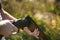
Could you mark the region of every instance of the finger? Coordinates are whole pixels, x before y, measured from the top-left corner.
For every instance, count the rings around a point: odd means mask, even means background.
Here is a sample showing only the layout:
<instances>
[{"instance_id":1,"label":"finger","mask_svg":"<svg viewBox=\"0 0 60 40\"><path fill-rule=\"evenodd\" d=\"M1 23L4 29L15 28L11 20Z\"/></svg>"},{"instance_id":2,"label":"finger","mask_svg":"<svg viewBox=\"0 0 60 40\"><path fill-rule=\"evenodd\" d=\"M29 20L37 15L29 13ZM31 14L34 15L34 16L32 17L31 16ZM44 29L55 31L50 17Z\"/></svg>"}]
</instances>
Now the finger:
<instances>
[{"instance_id":1,"label":"finger","mask_svg":"<svg viewBox=\"0 0 60 40\"><path fill-rule=\"evenodd\" d=\"M39 36L39 30L36 35Z\"/></svg>"},{"instance_id":2,"label":"finger","mask_svg":"<svg viewBox=\"0 0 60 40\"><path fill-rule=\"evenodd\" d=\"M39 33L38 29L38 27L35 31L37 35L38 31Z\"/></svg>"},{"instance_id":3,"label":"finger","mask_svg":"<svg viewBox=\"0 0 60 40\"><path fill-rule=\"evenodd\" d=\"M10 20L11 24L12 23L16 20Z\"/></svg>"},{"instance_id":4,"label":"finger","mask_svg":"<svg viewBox=\"0 0 60 40\"><path fill-rule=\"evenodd\" d=\"M39 32L38 27L37 29L37 35Z\"/></svg>"},{"instance_id":5,"label":"finger","mask_svg":"<svg viewBox=\"0 0 60 40\"><path fill-rule=\"evenodd\" d=\"M40 38L36 36L37 40L38 39Z\"/></svg>"},{"instance_id":6,"label":"finger","mask_svg":"<svg viewBox=\"0 0 60 40\"><path fill-rule=\"evenodd\" d=\"M36 29L33 31L36 32Z\"/></svg>"},{"instance_id":7,"label":"finger","mask_svg":"<svg viewBox=\"0 0 60 40\"><path fill-rule=\"evenodd\" d=\"M33 33L36 35L37 33L37 29L35 29Z\"/></svg>"},{"instance_id":8,"label":"finger","mask_svg":"<svg viewBox=\"0 0 60 40\"><path fill-rule=\"evenodd\" d=\"M38 28L37 29L38 31Z\"/></svg>"},{"instance_id":9,"label":"finger","mask_svg":"<svg viewBox=\"0 0 60 40\"><path fill-rule=\"evenodd\" d=\"M32 35L35 37L38 39L40 38L36 35Z\"/></svg>"},{"instance_id":10,"label":"finger","mask_svg":"<svg viewBox=\"0 0 60 40\"><path fill-rule=\"evenodd\" d=\"M36 31L38 32L39 31L37 27Z\"/></svg>"},{"instance_id":11,"label":"finger","mask_svg":"<svg viewBox=\"0 0 60 40\"><path fill-rule=\"evenodd\" d=\"M39 33L38 29L35 29L34 34L34 35L38 36L39 34Z\"/></svg>"}]
</instances>

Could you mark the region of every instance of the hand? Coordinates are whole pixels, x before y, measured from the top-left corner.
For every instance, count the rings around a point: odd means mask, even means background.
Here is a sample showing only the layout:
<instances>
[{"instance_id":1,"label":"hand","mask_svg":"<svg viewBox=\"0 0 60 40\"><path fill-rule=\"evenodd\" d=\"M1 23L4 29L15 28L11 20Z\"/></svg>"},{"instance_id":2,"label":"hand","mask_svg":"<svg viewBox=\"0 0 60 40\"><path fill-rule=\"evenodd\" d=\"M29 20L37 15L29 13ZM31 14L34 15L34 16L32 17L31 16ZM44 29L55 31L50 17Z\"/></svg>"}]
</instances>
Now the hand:
<instances>
[{"instance_id":1,"label":"hand","mask_svg":"<svg viewBox=\"0 0 60 40\"><path fill-rule=\"evenodd\" d=\"M8 20L4 20L0 22L0 33L1 35L8 36L12 34L13 32L17 32L18 31L17 27L16 27Z\"/></svg>"},{"instance_id":2,"label":"hand","mask_svg":"<svg viewBox=\"0 0 60 40\"><path fill-rule=\"evenodd\" d=\"M32 32L26 27L24 27L24 31L28 33L27 34L31 35L37 38L38 40L39 38L38 36L39 34L38 28L36 29Z\"/></svg>"},{"instance_id":3,"label":"hand","mask_svg":"<svg viewBox=\"0 0 60 40\"><path fill-rule=\"evenodd\" d=\"M35 32L31 32L31 35L37 37L35 38L39 39L38 35L39 37L39 33L38 28L33 31Z\"/></svg>"}]
</instances>

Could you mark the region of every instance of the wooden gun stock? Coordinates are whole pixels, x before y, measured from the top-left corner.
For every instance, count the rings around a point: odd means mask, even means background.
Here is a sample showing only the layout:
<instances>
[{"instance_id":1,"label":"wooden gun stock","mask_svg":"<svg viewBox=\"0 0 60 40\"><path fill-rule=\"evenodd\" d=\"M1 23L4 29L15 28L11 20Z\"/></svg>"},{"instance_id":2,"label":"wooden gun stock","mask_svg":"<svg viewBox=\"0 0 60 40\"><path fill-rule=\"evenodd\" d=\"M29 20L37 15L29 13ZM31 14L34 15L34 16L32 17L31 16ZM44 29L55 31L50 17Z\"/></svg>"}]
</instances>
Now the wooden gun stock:
<instances>
[{"instance_id":1,"label":"wooden gun stock","mask_svg":"<svg viewBox=\"0 0 60 40\"><path fill-rule=\"evenodd\" d=\"M11 24L14 24L18 29L22 28L22 29L27 26L32 32L33 32L35 28L38 28L39 30L42 30L40 29L39 29L37 24L36 24L32 18L28 15L27 15L24 20L20 19L19 19ZM47 36L41 31L40 32L39 37L40 38L44 38L44 40L48 40L49 39L45 37ZM0 3L0 14L2 10L1 2ZM1 40L1 38L4 36L0 35L0 39Z\"/></svg>"},{"instance_id":2,"label":"wooden gun stock","mask_svg":"<svg viewBox=\"0 0 60 40\"><path fill-rule=\"evenodd\" d=\"M26 24L27 22L27 26L30 30L31 31L33 32L37 27L39 31L40 30L39 37L39 38L43 38L45 34L41 31L41 29L39 29L39 28L35 21L28 15L26 16L24 21L25 21Z\"/></svg>"},{"instance_id":3,"label":"wooden gun stock","mask_svg":"<svg viewBox=\"0 0 60 40\"><path fill-rule=\"evenodd\" d=\"M32 18L28 15L24 18L24 20L21 19L16 21L17 22L12 23L16 26L17 26L18 29L23 28L27 26L30 30L31 31L33 32L37 27L39 31L40 31L39 36L39 38L43 38L44 40L48 40L48 39L44 33L44 32L41 31L41 30Z\"/></svg>"},{"instance_id":4,"label":"wooden gun stock","mask_svg":"<svg viewBox=\"0 0 60 40\"><path fill-rule=\"evenodd\" d=\"M25 16L25 21L24 19L25 24L30 30L31 31L33 32L37 27L38 29L40 32L39 31L39 36L37 36L41 39L42 38L44 40L51 40L50 37L43 32L41 27L37 25L35 21L28 15Z\"/></svg>"}]
</instances>

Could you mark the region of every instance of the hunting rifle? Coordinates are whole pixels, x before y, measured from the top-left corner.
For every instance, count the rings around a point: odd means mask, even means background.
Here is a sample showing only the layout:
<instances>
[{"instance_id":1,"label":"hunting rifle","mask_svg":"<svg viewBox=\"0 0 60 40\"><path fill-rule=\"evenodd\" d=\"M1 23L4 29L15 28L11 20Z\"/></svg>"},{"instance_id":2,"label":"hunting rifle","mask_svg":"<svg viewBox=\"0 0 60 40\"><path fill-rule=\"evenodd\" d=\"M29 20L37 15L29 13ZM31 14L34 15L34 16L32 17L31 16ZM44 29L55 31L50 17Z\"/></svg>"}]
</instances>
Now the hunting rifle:
<instances>
[{"instance_id":1,"label":"hunting rifle","mask_svg":"<svg viewBox=\"0 0 60 40\"><path fill-rule=\"evenodd\" d=\"M38 28L38 30L40 30L39 38L44 38L44 40L48 40L48 38L46 37L46 35L44 34L44 32L41 31L41 29L39 29L38 25L36 23L29 15L27 15L24 17L24 20L21 19L19 19L14 22L11 24L14 24L18 29L22 28L22 29L27 26L30 29L31 32L33 32L35 28ZM1 0L0 0L0 11L2 11ZM2 37L3 37L3 35L0 35L0 40L1 40ZM1 12L0 12L1 13Z\"/></svg>"},{"instance_id":2,"label":"hunting rifle","mask_svg":"<svg viewBox=\"0 0 60 40\"><path fill-rule=\"evenodd\" d=\"M40 32L38 37L44 39L44 40L48 40L50 38L48 37L47 36L42 30L43 29L39 27L36 23L29 15L25 15L24 20L20 19L19 19L12 23L19 29L22 28L23 30L24 27L28 27L31 32L33 32L37 27Z\"/></svg>"}]
</instances>

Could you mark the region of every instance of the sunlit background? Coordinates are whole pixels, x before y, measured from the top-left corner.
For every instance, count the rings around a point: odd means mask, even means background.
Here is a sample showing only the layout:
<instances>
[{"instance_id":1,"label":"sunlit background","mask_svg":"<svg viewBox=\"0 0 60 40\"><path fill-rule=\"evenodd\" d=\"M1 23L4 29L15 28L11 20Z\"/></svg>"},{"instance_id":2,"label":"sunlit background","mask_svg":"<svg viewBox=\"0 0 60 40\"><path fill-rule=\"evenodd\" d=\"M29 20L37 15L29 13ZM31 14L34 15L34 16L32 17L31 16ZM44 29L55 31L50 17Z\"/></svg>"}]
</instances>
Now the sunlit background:
<instances>
[{"instance_id":1,"label":"sunlit background","mask_svg":"<svg viewBox=\"0 0 60 40\"><path fill-rule=\"evenodd\" d=\"M27 14L32 17L32 19L36 22L39 27L41 27L42 31L48 36L45 37L49 37L49 40L60 40L60 0L2 0L2 6L4 10L5 10L12 15L17 18L22 18L26 15L24 14ZM37 39L34 37L26 34L28 33L24 32L25 31L20 29L20 32L14 35L12 35L8 37L5 38L8 40L44 40L44 38Z\"/></svg>"}]
</instances>

